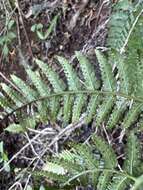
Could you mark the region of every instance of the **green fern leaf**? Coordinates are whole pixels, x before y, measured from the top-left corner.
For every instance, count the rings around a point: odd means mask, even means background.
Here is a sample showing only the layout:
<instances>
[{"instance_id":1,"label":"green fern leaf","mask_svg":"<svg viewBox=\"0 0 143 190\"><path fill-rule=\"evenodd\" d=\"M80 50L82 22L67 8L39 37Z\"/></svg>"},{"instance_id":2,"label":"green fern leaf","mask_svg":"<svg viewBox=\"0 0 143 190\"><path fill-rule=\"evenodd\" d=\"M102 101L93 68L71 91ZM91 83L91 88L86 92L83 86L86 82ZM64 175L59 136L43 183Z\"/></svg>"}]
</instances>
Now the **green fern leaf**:
<instances>
[{"instance_id":1,"label":"green fern leaf","mask_svg":"<svg viewBox=\"0 0 143 190\"><path fill-rule=\"evenodd\" d=\"M85 114L86 116L85 117L85 121L86 123L90 123L94 117L96 113L96 109L98 106L101 100L101 97L98 95L92 95L87 106L87 109Z\"/></svg>"},{"instance_id":2,"label":"green fern leaf","mask_svg":"<svg viewBox=\"0 0 143 190\"><path fill-rule=\"evenodd\" d=\"M143 104L141 103L134 103L124 119L123 124L122 124L124 128L129 128L136 120L138 115L142 112Z\"/></svg>"},{"instance_id":3,"label":"green fern leaf","mask_svg":"<svg viewBox=\"0 0 143 190\"><path fill-rule=\"evenodd\" d=\"M137 168L139 168L141 162L140 158L141 160L141 156L140 154L141 150L140 149L140 145L136 136L134 133L135 132L131 132L131 133L128 137L127 141L126 154L126 159L124 163L123 169L129 174L131 175L135 175L137 170Z\"/></svg>"},{"instance_id":4,"label":"green fern leaf","mask_svg":"<svg viewBox=\"0 0 143 190\"><path fill-rule=\"evenodd\" d=\"M62 66L67 79L69 90L77 90L81 89L81 84L78 77L76 73L72 67L66 59L62 57L58 56L57 58L61 66Z\"/></svg>"},{"instance_id":5,"label":"green fern leaf","mask_svg":"<svg viewBox=\"0 0 143 190\"><path fill-rule=\"evenodd\" d=\"M13 110L13 103L9 100L8 99L8 98L3 95L1 96L0 97L0 109L3 110L3 114L4 112L8 114L9 112L10 114ZM1 112L2 112L2 111L1 110Z\"/></svg>"},{"instance_id":6,"label":"green fern leaf","mask_svg":"<svg viewBox=\"0 0 143 190\"><path fill-rule=\"evenodd\" d=\"M25 98L29 101L34 101L32 100L36 99L37 95L36 91L35 91L26 84L23 80L18 77L14 75L11 75L12 80L15 84L21 91L21 94L24 95Z\"/></svg>"},{"instance_id":7,"label":"green fern leaf","mask_svg":"<svg viewBox=\"0 0 143 190\"><path fill-rule=\"evenodd\" d=\"M85 104L86 98L86 96L82 94L83 95L78 95L75 100L74 102L72 114L72 122L74 122L78 120L81 114L82 109L84 104Z\"/></svg>"},{"instance_id":8,"label":"green fern leaf","mask_svg":"<svg viewBox=\"0 0 143 190\"><path fill-rule=\"evenodd\" d=\"M120 105L117 104L114 108L111 115L110 116L110 117L107 123L107 127L110 129L111 129L116 126L116 125L121 119L127 107L126 103L123 104L122 101Z\"/></svg>"},{"instance_id":9,"label":"green fern leaf","mask_svg":"<svg viewBox=\"0 0 143 190\"><path fill-rule=\"evenodd\" d=\"M104 172L100 175L98 179L97 190L107 190L107 184L108 186L110 179L111 181L112 174L107 171Z\"/></svg>"},{"instance_id":10,"label":"green fern leaf","mask_svg":"<svg viewBox=\"0 0 143 190\"><path fill-rule=\"evenodd\" d=\"M56 72L55 72L50 68L49 67L49 66L42 61L41 61L37 59L36 60L35 59L36 63L45 75L52 85L54 90L54 92L60 92L64 90L65 88L65 84L58 76Z\"/></svg>"},{"instance_id":11,"label":"green fern leaf","mask_svg":"<svg viewBox=\"0 0 143 190\"><path fill-rule=\"evenodd\" d=\"M71 117L72 112L71 114L72 110L72 106L74 98L72 96L68 95L66 96L64 96L64 104L63 113L64 117L63 115L64 126L68 124Z\"/></svg>"},{"instance_id":12,"label":"green fern leaf","mask_svg":"<svg viewBox=\"0 0 143 190\"><path fill-rule=\"evenodd\" d=\"M68 180L68 176L64 175L59 175L52 172L42 171L30 171L31 174L36 177L47 177L45 178L50 179L55 181L62 182L60 183L67 181Z\"/></svg>"},{"instance_id":13,"label":"green fern leaf","mask_svg":"<svg viewBox=\"0 0 143 190\"><path fill-rule=\"evenodd\" d=\"M46 96L50 93L50 89L48 87L43 81L39 75L39 73L35 72L34 73L31 69L27 69L26 71L33 84L36 88L38 90L39 94L41 97Z\"/></svg>"},{"instance_id":14,"label":"green fern leaf","mask_svg":"<svg viewBox=\"0 0 143 190\"><path fill-rule=\"evenodd\" d=\"M61 166L55 163L49 162L48 162L43 166L42 170L45 171L54 173L58 175L65 175L66 173L65 169Z\"/></svg>"},{"instance_id":15,"label":"green fern leaf","mask_svg":"<svg viewBox=\"0 0 143 190\"><path fill-rule=\"evenodd\" d=\"M84 144L79 144L81 145L76 145L75 149L76 151L80 156L81 158L82 156L83 162L83 166L85 163L85 167L91 170L99 168L99 161L95 156L94 158L94 154L92 152L92 148Z\"/></svg>"},{"instance_id":16,"label":"green fern leaf","mask_svg":"<svg viewBox=\"0 0 143 190\"><path fill-rule=\"evenodd\" d=\"M105 98L106 100L105 99L102 105L99 109L96 121L96 126L98 126L102 123L100 122L103 122L108 115L112 109L114 105L115 99L115 98L111 96L111 97L107 99L108 98Z\"/></svg>"},{"instance_id":17,"label":"green fern leaf","mask_svg":"<svg viewBox=\"0 0 143 190\"><path fill-rule=\"evenodd\" d=\"M126 176L122 175L114 175L114 176L111 183L107 188L107 190L126 190L128 186L128 178Z\"/></svg>"},{"instance_id":18,"label":"green fern leaf","mask_svg":"<svg viewBox=\"0 0 143 190\"><path fill-rule=\"evenodd\" d=\"M94 71L94 67L89 63L88 59L79 52L76 52L76 57L77 57L80 64L80 65L82 72L82 73L84 77L86 89L93 90L98 89L100 85L99 81L97 79Z\"/></svg>"},{"instance_id":19,"label":"green fern leaf","mask_svg":"<svg viewBox=\"0 0 143 190\"><path fill-rule=\"evenodd\" d=\"M97 50L96 51L96 55L102 72L103 88L105 90L107 90L112 91L116 89L116 84L115 79L112 72L112 68L110 64L107 61L103 55ZM103 104L100 106L97 116L97 121L96 119L97 125L97 126L102 122L103 122L110 112L111 111L114 104L115 98L111 96L110 98L106 97Z\"/></svg>"},{"instance_id":20,"label":"green fern leaf","mask_svg":"<svg viewBox=\"0 0 143 190\"><path fill-rule=\"evenodd\" d=\"M100 152L105 163L105 166L103 167L112 169L117 166L117 161L115 153L114 154L113 150L103 139L98 136L94 135L92 138L94 144L95 142L95 145L98 151Z\"/></svg>"},{"instance_id":21,"label":"green fern leaf","mask_svg":"<svg viewBox=\"0 0 143 190\"><path fill-rule=\"evenodd\" d=\"M58 159L62 159L70 162L70 161L74 163L74 161L77 157L77 155L68 150L63 150L62 152L56 155L58 158Z\"/></svg>"},{"instance_id":22,"label":"green fern leaf","mask_svg":"<svg viewBox=\"0 0 143 190\"><path fill-rule=\"evenodd\" d=\"M102 76L103 84L103 89L105 90L109 90L111 91L116 90L116 82L114 76L112 72L112 68L110 64L107 61L105 57L101 54L99 50L95 50L96 55L100 66Z\"/></svg>"},{"instance_id":23,"label":"green fern leaf","mask_svg":"<svg viewBox=\"0 0 143 190\"><path fill-rule=\"evenodd\" d=\"M22 98L20 94L19 94L14 90L4 83L1 83L1 86L2 88L5 92L11 99L13 101L17 107L18 107L22 106L25 101L24 98Z\"/></svg>"},{"instance_id":24,"label":"green fern leaf","mask_svg":"<svg viewBox=\"0 0 143 190\"><path fill-rule=\"evenodd\" d=\"M119 0L114 7L113 10L109 24L109 33L108 37L107 44L110 48L115 49L119 51L122 47L128 35L128 32L132 26L132 24L134 21L135 20L132 11L133 13L133 7L130 1L128 0Z\"/></svg>"},{"instance_id":25,"label":"green fern leaf","mask_svg":"<svg viewBox=\"0 0 143 190\"><path fill-rule=\"evenodd\" d=\"M59 57L57 57L59 62L63 68L64 72L66 76L69 88L69 90L80 90L81 88L81 84L77 75L74 71L72 67L65 58L61 57L57 56ZM86 98L87 97L82 94L80 95L78 95L75 99L73 109L72 117L72 121L74 122L78 120L82 110L82 108L84 104Z\"/></svg>"}]
</instances>

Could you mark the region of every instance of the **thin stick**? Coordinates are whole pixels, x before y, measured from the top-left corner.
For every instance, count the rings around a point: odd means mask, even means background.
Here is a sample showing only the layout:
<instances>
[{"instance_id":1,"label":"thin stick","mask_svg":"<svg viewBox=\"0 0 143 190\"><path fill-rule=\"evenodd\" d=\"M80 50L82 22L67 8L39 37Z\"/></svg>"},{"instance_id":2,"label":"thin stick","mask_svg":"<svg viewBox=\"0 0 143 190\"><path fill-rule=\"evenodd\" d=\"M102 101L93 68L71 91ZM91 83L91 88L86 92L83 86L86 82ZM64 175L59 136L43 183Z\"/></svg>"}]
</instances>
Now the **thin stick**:
<instances>
[{"instance_id":1,"label":"thin stick","mask_svg":"<svg viewBox=\"0 0 143 190\"><path fill-rule=\"evenodd\" d=\"M27 33L24 23L24 22L21 10L19 3L19 2L20 1L16 0L16 5L19 13L21 24L22 22L22 25L25 35L27 43L28 43L30 55L32 58L33 59L34 58L32 50L30 41L28 36Z\"/></svg>"},{"instance_id":2,"label":"thin stick","mask_svg":"<svg viewBox=\"0 0 143 190\"><path fill-rule=\"evenodd\" d=\"M0 72L0 76L9 84L15 89L20 92L20 89L9 80L2 72Z\"/></svg>"},{"instance_id":3,"label":"thin stick","mask_svg":"<svg viewBox=\"0 0 143 190\"><path fill-rule=\"evenodd\" d=\"M81 117L78 122L73 124L73 123L69 125L65 128L61 130L61 132L57 135L55 137L49 145L48 145L43 154L38 156L39 158L39 156L42 157L51 146L52 146L58 141L65 135L69 136L74 130L81 127L84 123L84 121L85 115ZM40 133L39 133L34 137L32 138L30 142L29 142L24 146L14 155L13 156L0 170L1 173L5 168L7 166L18 156L32 143L42 134ZM42 131L44 132L47 130L45 129Z\"/></svg>"}]
</instances>

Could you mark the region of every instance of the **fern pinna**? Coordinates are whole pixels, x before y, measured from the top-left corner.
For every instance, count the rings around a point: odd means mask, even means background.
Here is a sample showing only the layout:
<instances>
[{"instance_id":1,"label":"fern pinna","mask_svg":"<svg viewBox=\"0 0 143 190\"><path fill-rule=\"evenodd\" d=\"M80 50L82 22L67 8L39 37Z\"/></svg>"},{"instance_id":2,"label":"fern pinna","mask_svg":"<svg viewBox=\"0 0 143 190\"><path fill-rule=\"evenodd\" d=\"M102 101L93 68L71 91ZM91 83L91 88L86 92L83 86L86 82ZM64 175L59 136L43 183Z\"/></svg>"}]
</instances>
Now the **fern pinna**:
<instances>
[{"instance_id":1,"label":"fern pinna","mask_svg":"<svg viewBox=\"0 0 143 190\"><path fill-rule=\"evenodd\" d=\"M54 69L47 64L40 60L35 59L35 62L39 68L39 71L33 71L31 68L25 69L30 82L26 82L14 75L11 75L11 86L5 83L1 83L0 104L2 112L0 114L1 121L13 115L15 119L22 123L28 115L28 121L32 116L32 121L47 121L49 118L52 122L58 120L63 122L63 126L67 125L68 123L77 121L83 113L85 116L85 123L88 123L95 119L96 126L100 126L103 122L106 123L108 128L112 128L120 123L122 127L128 128L137 121L143 121L138 118L142 115L143 103L143 85L142 46L143 42L142 35L142 24L143 24L141 11L139 4L132 3L127 0L119 0L113 9L113 14L120 14L113 17L112 15L109 25L109 34L107 44L111 49L108 50L104 56L97 48L95 52L100 68L102 78L96 77L94 66L90 64L89 60L79 52L76 52L76 56L78 60L82 74L79 75L68 61L68 60L57 55L57 59L65 75L65 79L62 78L61 75L54 71ZM122 30L118 33L114 31L116 22L115 21L123 22L121 17L125 14L130 15L132 14L131 18L128 16L125 23L116 27ZM116 35L109 35L113 33L117 33L120 44L116 42ZM112 46L112 42L119 45Z\"/></svg>"},{"instance_id":2,"label":"fern pinna","mask_svg":"<svg viewBox=\"0 0 143 190\"><path fill-rule=\"evenodd\" d=\"M128 189L133 190L137 190L141 188L143 184L142 177L141 173L143 168L141 166L142 164L140 150L140 144L134 132L130 132L132 133L128 136L125 152L125 157L126 159L123 164L119 168L117 157L112 148L101 138L95 135L92 138L91 145L83 144L76 145L75 147L70 150L65 150L54 157L51 162L47 162L43 167L42 171L36 171L32 174L35 176L44 176L55 181L57 188L61 187L65 187L65 189L69 188L73 189L73 187L78 185L85 186L90 184L94 189L101 190L124 190Z\"/></svg>"}]
</instances>

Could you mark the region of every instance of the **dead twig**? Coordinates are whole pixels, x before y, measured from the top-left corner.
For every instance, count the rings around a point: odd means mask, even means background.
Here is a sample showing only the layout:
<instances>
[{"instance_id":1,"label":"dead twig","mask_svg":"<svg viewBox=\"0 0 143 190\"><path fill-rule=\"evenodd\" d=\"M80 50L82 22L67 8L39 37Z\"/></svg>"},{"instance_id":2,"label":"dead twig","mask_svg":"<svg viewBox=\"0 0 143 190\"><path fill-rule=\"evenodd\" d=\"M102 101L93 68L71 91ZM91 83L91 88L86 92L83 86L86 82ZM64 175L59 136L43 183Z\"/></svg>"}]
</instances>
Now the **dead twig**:
<instances>
[{"instance_id":1,"label":"dead twig","mask_svg":"<svg viewBox=\"0 0 143 190\"><path fill-rule=\"evenodd\" d=\"M79 120L78 122L70 124L65 128L60 131L58 135L56 135L54 139L49 144L45 150L41 155L38 155L38 162L39 160L39 156L41 160L41 158L42 158L50 147L51 147L61 139L65 136L68 137L69 137L71 133L75 131L77 129L81 127L85 122L84 117L85 119L85 115L83 115ZM7 166L17 157L29 146L42 134L40 133L37 134L37 135L30 140L30 142L29 142L25 145L14 155L13 156L0 170L1 173L5 168ZM43 132L44 132L48 129L44 129Z\"/></svg>"},{"instance_id":2,"label":"dead twig","mask_svg":"<svg viewBox=\"0 0 143 190\"><path fill-rule=\"evenodd\" d=\"M30 56L32 59L34 58L31 45L30 40L27 33L24 23L22 12L20 7L19 2L20 1L16 0L16 3L15 3L18 10L21 23L23 28L27 43L28 43L28 45Z\"/></svg>"}]
</instances>

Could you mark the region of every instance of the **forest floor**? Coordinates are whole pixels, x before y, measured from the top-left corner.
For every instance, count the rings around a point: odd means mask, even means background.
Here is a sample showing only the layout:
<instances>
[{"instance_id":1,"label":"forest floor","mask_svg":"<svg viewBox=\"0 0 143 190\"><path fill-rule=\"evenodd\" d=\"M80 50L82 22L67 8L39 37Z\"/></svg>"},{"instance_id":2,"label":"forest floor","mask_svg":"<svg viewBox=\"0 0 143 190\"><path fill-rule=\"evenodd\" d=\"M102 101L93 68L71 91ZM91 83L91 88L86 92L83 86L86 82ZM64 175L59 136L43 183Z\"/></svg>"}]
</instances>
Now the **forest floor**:
<instances>
[{"instance_id":1,"label":"forest floor","mask_svg":"<svg viewBox=\"0 0 143 190\"><path fill-rule=\"evenodd\" d=\"M94 53L94 49L98 46L103 48L106 41L107 33L107 24L112 6L104 0L45 0L47 1L39 0L15 0L16 5L7 3L12 1L0 0L0 15L0 31L5 30L5 17L10 16L15 22L14 33L16 33L16 37L9 46L9 51L7 56L5 58L2 52L2 48L0 45L0 81L8 82L10 74L15 74L21 77L25 80L28 80L24 72L24 68L29 66L36 70L33 60L35 57L40 59L53 66L55 55L61 55L69 59L78 70L78 66L74 56L75 51L80 51L90 57L90 62L96 66L98 74L98 67ZM23 135L13 135L3 131L4 125L2 125L0 131L0 141L4 141L4 146L10 160L28 141L28 137L33 138L33 133L28 133L27 137ZM39 39L36 32L31 32L31 27L36 24L43 24L43 31L46 31L51 21L58 13L58 18L57 23L53 31L49 36L49 37L43 40ZM33 155L31 148L27 148L21 155L11 161L13 169L14 167L21 168L27 166L28 161ZM2 172L0 175L0 190L8 188L13 185L15 177L12 172L8 174ZM80 141L87 139L91 132L90 127L80 134ZM36 151L39 151L41 147L37 147Z\"/></svg>"}]
</instances>

